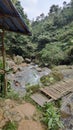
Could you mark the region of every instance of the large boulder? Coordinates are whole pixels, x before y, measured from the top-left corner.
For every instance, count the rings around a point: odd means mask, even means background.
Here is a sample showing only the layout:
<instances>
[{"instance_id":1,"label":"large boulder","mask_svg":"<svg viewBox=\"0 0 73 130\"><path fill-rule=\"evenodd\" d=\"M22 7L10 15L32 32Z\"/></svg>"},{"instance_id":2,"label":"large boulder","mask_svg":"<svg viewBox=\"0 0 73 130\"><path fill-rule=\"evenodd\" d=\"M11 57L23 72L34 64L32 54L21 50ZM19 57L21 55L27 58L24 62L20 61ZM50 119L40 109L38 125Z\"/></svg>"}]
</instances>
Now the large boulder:
<instances>
[{"instance_id":1,"label":"large boulder","mask_svg":"<svg viewBox=\"0 0 73 130\"><path fill-rule=\"evenodd\" d=\"M20 64L24 62L24 60L22 56L17 55L17 56L12 57L14 58L14 62L19 65Z\"/></svg>"},{"instance_id":2,"label":"large boulder","mask_svg":"<svg viewBox=\"0 0 73 130\"><path fill-rule=\"evenodd\" d=\"M61 114L63 118L69 117L69 116L73 115L73 94L69 95L69 96L64 98L63 101L61 108Z\"/></svg>"},{"instance_id":3,"label":"large boulder","mask_svg":"<svg viewBox=\"0 0 73 130\"><path fill-rule=\"evenodd\" d=\"M25 58L25 62L27 63L31 63L31 59L27 58Z\"/></svg>"},{"instance_id":4,"label":"large boulder","mask_svg":"<svg viewBox=\"0 0 73 130\"><path fill-rule=\"evenodd\" d=\"M62 120L64 125L64 129L62 130L73 130L73 93L63 99L63 101L61 109Z\"/></svg>"}]
</instances>

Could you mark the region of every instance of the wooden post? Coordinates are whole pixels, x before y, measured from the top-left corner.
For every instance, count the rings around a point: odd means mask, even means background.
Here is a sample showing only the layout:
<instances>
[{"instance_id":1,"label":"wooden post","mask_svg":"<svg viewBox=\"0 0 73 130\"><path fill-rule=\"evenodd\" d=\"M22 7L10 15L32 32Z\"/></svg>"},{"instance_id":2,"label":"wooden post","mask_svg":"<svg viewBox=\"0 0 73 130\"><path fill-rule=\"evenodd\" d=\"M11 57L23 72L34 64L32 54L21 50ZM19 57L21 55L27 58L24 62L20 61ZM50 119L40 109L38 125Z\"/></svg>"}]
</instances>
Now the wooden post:
<instances>
[{"instance_id":1,"label":"wooden post","mask_svg":"<svg viewBox=\"0 0 73 130\"><path fill-rule=\"evenodd\" d=\"M6 56L5 51L4 38L4 31L3 29L2 36L2 52L3 60L3 64L4 76L4 94L5 96L7 91L7 87L6 74L6 58L5 54Z\"/></svg>"}]
</instances>

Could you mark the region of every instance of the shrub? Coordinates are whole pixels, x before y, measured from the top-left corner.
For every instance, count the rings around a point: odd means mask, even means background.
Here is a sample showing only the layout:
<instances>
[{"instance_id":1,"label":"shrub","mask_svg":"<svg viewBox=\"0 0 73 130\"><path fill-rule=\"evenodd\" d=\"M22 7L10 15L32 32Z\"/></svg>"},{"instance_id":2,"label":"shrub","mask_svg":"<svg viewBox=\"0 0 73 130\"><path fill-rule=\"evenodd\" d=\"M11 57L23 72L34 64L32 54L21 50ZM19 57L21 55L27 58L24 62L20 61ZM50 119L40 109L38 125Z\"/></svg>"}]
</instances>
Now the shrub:
<instances>
[{"instance_id":1,"label":"shrub","mask_svg":"<svg viewBox=\"0 0 73 130\"><path fill-rule=\"evenodd\" d=\"M46 47L40 51L39 55L40 59L44 66L46 64L49 66L55 65L59 65L64 58L64 53L61 48L54 43L55 44L52 43L50 44L46 44Z\"/></svg>"},{"instance_id":2,"label":"shrub","mask_svg":"<svg viewBox=\"0 0 73 130\"><path fill-rule=\"evenodd\" d=\"M19 96L19 93L15 92L14 90L11 89L11 90L9 90L9 92L7 93L6 98L9 98L14 100L20 100L20 96ZM10 89L10 88L9 88Z\"/></svg>"},{"instance_id":3,"label":"shrub","mask_svg":"<svg viewBox=\"0 0 73 130\"><path fill-rule=\"evenodd\" d=\"M14 56L14 62L17 64L21 64L24 60L22 56L16 55L18 56Z\"/></svg>"},{"instance_id":4,"label":"shrub","mask_svg":"<svg viewBox=\"0 0 73 130\"><path fill-rule=\"evenodd\" d=\"M40 79L43 85L47 86L53 84L57 81L59 81L63 79L63 77L62 73L61 73L58 71L54 71L49 75L41 77L41 79Z\"/></svg>"},{"instance_id":5,"label":"shrub","mask_svg":"<svg viewBox=\"0 0 73 130\"><path fill-rule=\"evenodd\" d=\"M26 87L26 91L30 93L35 93L37 91L39 91L37 90L41 87L40 86L38 83L37 85L29 86Z\"/></svg>"},{"instance_id":6,"label":"shrub","mask_svg":"<svg viewBox=\"0 0 73 130\"><path fill-rule=\"evenodd\" d=\"M51 103L48 103L44 105L44 110L43 119L44 123L48 126L48 130L58 130L58 129L63 127L63 125L61 121L60 120L60 115L58 109L54 107L55 106Z\"/></svg>"}]
</instances>

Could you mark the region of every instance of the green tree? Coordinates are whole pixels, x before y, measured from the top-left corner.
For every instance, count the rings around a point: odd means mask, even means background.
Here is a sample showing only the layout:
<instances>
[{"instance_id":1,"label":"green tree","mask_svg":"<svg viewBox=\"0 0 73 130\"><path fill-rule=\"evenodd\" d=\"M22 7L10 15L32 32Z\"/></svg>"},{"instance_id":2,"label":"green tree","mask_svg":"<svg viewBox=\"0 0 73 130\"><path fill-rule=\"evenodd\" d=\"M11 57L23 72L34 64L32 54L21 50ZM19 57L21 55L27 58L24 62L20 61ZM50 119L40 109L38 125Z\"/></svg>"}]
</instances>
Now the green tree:
<instances>
[{"instance_id":1,"label":"green tree","mask_svg":"<svg viewBox=\"0 0 73 130\"><path fill-rule=\"evenodd\" d=\"M16 4L18 0L10 0L14 3L12 4Z\"/></svg>"},{"instance_id":2,"label":"green tree","mask_svg":"<svg viewBox=\"0 0 73 130\"><path fill-rule=\"evenodd\" d=\"M61 48L55 45L51 44L49 45L48 43L45 48L40 52L40 56L38 57L41 57L41 60L44 65L47 64L50 66L52 65L56 65L60 64L60 63L64 58L64 54L61 49Z\"/></svg>"},{"instance_id":3,"label":"green tree","mask_svg":"<svg viewBox=\"0 0 73 130\"><path fill-rule=\"evenodd\" d=\"M6 49L7 53L13 55L11 54L22 55L24 57L29 57L30 56L33 49L33 46L32 46L30 38L28 36L24 36L19 34L14 33L8 34L10 33L6 33L6 36L5 41L7 44L6 45ZM29 18L28 20L26 13L25 15L22 7L20 1L16 0L12 0L12 1L15 5L16 8L22 17L25 22L29 27L30 29L30 23ZM31 47L30 45L31 43Z\"/></svg>"},{"instance_id":4,"label":"green tree","mask_svg":"<svg viewBox=\"0 0 73 130\"><path fill-rule=\"evenodd\" d=\"M50 8L50 13L57 13L59 9L59 6L57 5L52 5Z\"/></svg>"}]
</instances>

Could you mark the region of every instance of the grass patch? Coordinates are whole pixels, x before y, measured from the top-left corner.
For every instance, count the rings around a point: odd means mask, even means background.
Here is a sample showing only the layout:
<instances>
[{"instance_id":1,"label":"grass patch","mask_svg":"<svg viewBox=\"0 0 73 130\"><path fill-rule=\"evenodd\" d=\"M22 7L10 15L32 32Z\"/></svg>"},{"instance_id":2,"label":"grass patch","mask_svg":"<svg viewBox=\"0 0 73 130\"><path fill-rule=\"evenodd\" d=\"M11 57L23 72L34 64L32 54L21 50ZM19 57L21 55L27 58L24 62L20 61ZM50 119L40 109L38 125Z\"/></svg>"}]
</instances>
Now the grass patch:
<instances>
[{"instance_id":1,"label":"grass patch","mask_svg":"<svg viewBox=\"0 0 73 130\"><path fill-rule=\"evenodd\" d=\"M31 95L34 93L38 92L40 87L40 85L35 85L31 86L27 86L26 90L27 92L25 96L24 95L24 100L33 104L34 105L39 106L31 99Z\"/></svg>"},{"instance_id":2,"label":"grass patch","mask_svg":"<svg viewBox=\"0 0 73 130\"><path fill-rule=\"evenodd\" d=\"M8 91L6 98L15 99L13 100L18 100L19 98L19 94L13 91L13 90L9 92Z\"/></svg>"},{"instance_id":3,"label":"grass patch","mask_svg":"<svg viewBox=\"0 0 73 130\"><path fill-rule=\"evenodd\" d=\"M37 85L29 86L26 87L26 91L29 93L33 93L37 92L40 87L40 85L38 83Z\"/></svg>"},{"instance_id":4,"label":"grass patch","mask_svg":"<svg viewBox=\"0 0 73 130\"><path fill-rule=\"evenodd\" d=\"M54 71L49 75L41 77L41 79L40 79L42 83L44 86L48 86L55 83L55 82L59 81L63 79L63 76L61 72L57 71Z\"/></svg>"},{"instance_id":5,"label":"grass patch","mask_svg":"<svg viewBox=\"0 0 73 130\"><path fill-rule=\"evenodd\" d=\"M9 90L11 91L7 92L7 94L5 98L11 99L14 100L20 100L22 98L18 95L20 94L18 93L13 90Z\"/></svg>"},{"instance_id":6,"label":"grass patch","mask_svg":"<svg viewBox=\"0 0 73 130\"><path fill-rule=\"evenodd\" d=\"M62 100L63 99L58 99L58 100L54 102L56 107L60 109L61 108Z\"/></svg>"},{"instance_id":7,"label":"grass patch","mask_svg":"<svg viewBox=\"0 0 73 130\"><path fill-rule=\"evenodd\" d=\"M3 126L2 130L17 130L17 124L14 122L8 121L4 127Z\"/></svg>"}]
</instances>

